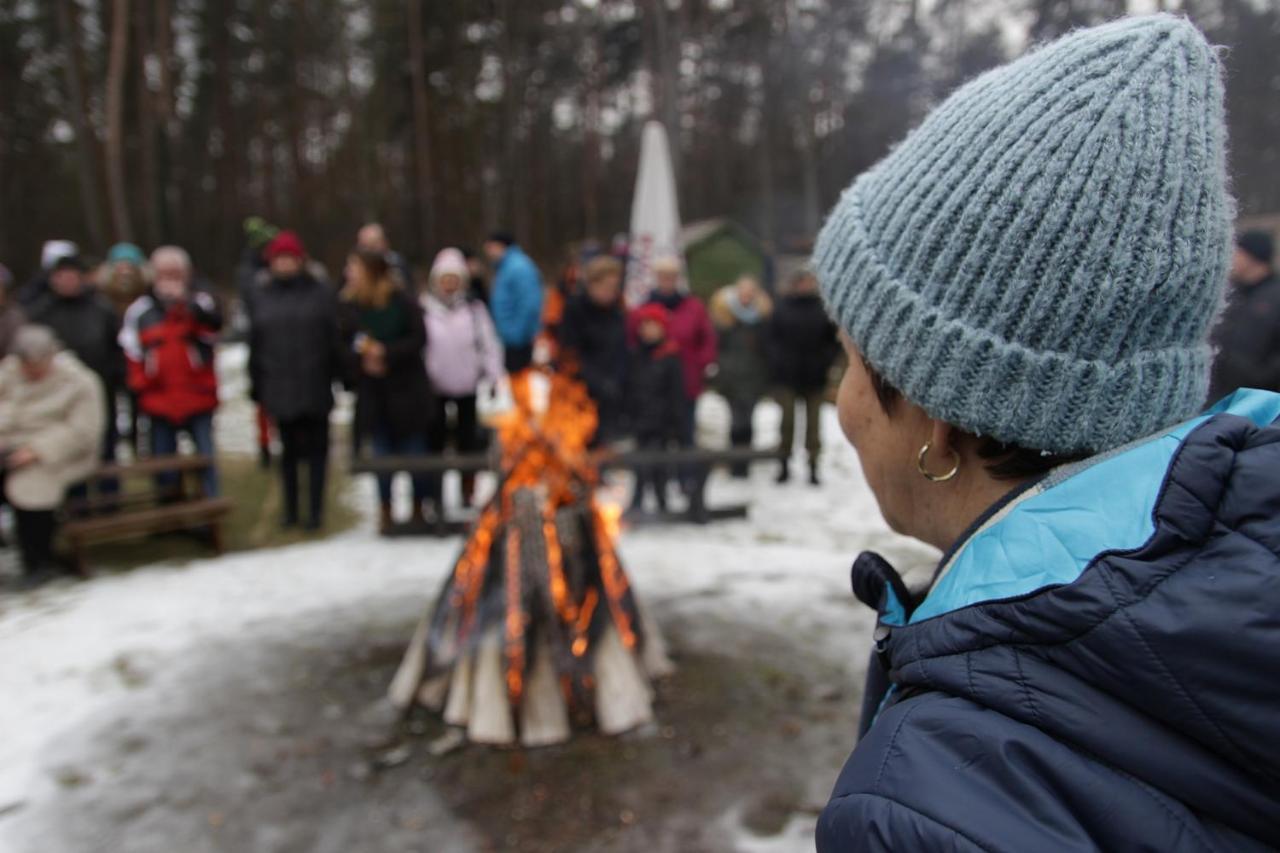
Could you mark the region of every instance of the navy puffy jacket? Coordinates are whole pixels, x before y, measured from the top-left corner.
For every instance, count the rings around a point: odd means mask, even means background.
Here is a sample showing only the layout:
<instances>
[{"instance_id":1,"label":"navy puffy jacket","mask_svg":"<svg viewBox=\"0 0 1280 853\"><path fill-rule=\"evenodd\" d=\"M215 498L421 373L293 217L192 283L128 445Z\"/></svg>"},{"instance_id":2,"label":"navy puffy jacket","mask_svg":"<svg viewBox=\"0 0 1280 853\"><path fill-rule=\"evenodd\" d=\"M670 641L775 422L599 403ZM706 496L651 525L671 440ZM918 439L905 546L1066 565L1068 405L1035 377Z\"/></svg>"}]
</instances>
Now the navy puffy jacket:
<instances>
[{"instance_id":1,"label":"navy puffy jacket","mask_svg":"<svg viewBox=\"0 0 1280 853\"><path fill-rule=\"evenodd\" d=\"M1056 473L993 512L942 564L938 579L924 601L912 608L896 575L875 555L860 556L853 573L856 592L881 610L877 656L890 684L873 723L848 761L818 824L819 851L940 850L1035 851L1250 851L1280 848L1280 423L1280 395L1245 390L1224 401L1207 415L1151 439Z\"/></svg>"}]
</instances>

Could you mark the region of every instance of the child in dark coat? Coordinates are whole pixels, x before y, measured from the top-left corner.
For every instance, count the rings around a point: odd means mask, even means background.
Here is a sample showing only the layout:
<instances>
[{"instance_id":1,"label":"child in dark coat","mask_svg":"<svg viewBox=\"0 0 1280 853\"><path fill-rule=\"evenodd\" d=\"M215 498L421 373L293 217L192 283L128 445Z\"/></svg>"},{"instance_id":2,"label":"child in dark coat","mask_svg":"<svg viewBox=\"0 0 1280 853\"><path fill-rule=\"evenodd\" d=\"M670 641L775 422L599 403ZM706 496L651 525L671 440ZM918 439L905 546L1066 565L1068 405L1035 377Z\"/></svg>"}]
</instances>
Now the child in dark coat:
<instances>
[{"instance_id":1,"label":"child in dark coat","mask_svg":"<svg viewBox=\"0 0 1280 853\"><path fill-rule=\"evenodd\" d=\"M632 351L629 374L631 417L639 450L659 450L679 444L683 411L686 404L682 363L677 345L668 339L669 311L659 303L648 303L633 312L632 325L637 331L637 342ZM643 511L646 489L654 492L659 509L665 513L667 472L659 465L637 467L632 511Z\"/></svg>"}]
</instances>

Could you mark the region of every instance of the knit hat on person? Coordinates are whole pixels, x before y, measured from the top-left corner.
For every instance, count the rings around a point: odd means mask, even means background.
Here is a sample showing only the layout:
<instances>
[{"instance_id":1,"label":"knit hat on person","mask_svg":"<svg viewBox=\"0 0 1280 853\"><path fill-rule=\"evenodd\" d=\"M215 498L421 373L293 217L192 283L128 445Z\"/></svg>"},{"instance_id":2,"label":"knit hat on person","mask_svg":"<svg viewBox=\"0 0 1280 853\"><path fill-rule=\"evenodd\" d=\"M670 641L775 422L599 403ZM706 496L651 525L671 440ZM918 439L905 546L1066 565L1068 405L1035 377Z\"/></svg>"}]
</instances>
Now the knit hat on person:
<instances>
[{"instance_id":1,"label":"knit hat on person","mask_svg":"<svg viewBox=\"0 0 1280 853\"><path fill-rule=\"evenodd\" d=\"M813 257L829 312L876 371L932 417L1005 443L1055 453L1098 452L1135 440L1197 413L1205 397L1211 356L1207 333L1220 307L1231 248L1232 202L1227 193L1222 73L1216 54L1198 30L1183 18L1155 14L1077 31L975 79L954 93L893 151L845 191L820 233Z\"/></svg>"},{"instance_id":2,"label":"knit hat on person","mask_svg":"<svg viewBox=\"0 0 1280 853\"><path fill-rule=\"evenodd\" d=\"M637 327L647 321L655 322L661 325L664 331L668 330L670 321L670 312L662 304L650 302L636 308L632 313L632 323Z\"/></svg>"},{"instance_id":3,"label":"knit hat on person","mask_svg":"<svg viewBox=\"0 0 1280 853\"><path fill-rule=\"evenodd\" d=\"M1264 231L1252 230L1240 234L1235 242L1238 247L1260 263L1270 265L1273 259L1274 245L1271 235Z\"/></svg>"},{"instance_id":4,"label":"knit hat on person","mask_svg":"<svg viewBox=\"0 0 1280 853\"><path fill-rule=\"evenodd\" d=\"M62 257L79 255L79 247L73 241L56 239L47 241L42 245L41 256L41 269L47 271L53 269L57 261Z\"/></svg>"},{"instance_id":5,"label":"knit hat on person","mask_svg":"<svg viewBox=\"0 0 1280 853\"><path fill-rule=\"evenodd\" d=\"M108 250L107 261L112 264L124 262L139 266L143 265L147 260L141 248L131 243L122 242L114 245Z\"/></svg>"},{"instance_id":6,"label":"knit hat on person","mask_svg":"<svg viewBox=\"0 0 1280 853\"><path fill-rule=\"evenodd\" d=\"M465 257L460 250L453 248L444 248L435 256L430 272L430 281L434 283L442 276L451 274L458 276L465 284L469 279L470 273Z\"/></svg>"},{"instance_id":7,"label":"knit hat on person","mask_svg":"<svg viewBox=\"0 0 1280 853\"><path fill-rule=\"evenodd\" d=\"M306 255L305 249L301 240L295 232L286 230L280 232L269 242L264 250L264 256L269 261L283 255L288 255L301 259L305 259Z\"/></svg>"}]
</instances>

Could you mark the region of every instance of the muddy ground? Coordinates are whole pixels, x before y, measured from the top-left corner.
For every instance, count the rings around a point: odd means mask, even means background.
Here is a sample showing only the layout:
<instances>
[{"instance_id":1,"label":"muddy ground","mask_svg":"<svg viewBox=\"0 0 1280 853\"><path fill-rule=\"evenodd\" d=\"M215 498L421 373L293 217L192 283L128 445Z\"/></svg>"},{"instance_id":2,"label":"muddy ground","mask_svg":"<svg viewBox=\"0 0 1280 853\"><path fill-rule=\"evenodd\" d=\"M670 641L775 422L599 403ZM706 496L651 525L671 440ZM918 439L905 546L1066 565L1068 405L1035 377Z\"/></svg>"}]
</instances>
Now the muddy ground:
<instances>
[{"instance_id":1,"label":"muddy ground","mask_svg":"<svg viewBox=\"0 0 1280 853\"><path fill-rule=\"evenodd\" d=\"M799 643L738 623L695 632L665 625L679 672L659 686L658 725L620 738L583 734L564 746L527 751L468 746L437 756L432 751L444 729L425 712L389 727L378 698L394 672L413 624L408 618L337 634L331 620L317 620L306 630L252 645L234 642L201 651L198 675L170 679L144 657L121 655L111 676L140 687L140 701L113 706L111 716L78 728L55 747L48 761L54 794L9 816L41 828L37 851L350 851L704 851L805 849L810 843L797 826L812 822L853 740L858 696L841 670L807 655ZM720 649L690 638L693 633L717 637Z\"/></svg>"}]
</instances>

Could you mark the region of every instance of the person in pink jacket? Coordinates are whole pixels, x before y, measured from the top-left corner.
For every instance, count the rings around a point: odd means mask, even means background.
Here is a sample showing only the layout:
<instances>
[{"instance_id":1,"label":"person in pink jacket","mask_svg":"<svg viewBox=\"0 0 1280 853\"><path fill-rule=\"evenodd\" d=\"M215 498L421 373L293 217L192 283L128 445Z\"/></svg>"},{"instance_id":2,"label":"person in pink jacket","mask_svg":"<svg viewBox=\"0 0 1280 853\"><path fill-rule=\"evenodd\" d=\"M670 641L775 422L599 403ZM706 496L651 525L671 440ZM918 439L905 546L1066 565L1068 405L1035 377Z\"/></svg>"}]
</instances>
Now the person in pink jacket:
<instances>
[{"instance_id":1,"label":"person in pink jacket","mask_svg":"<svg viewBox=\"0 0 1280 853\"><path fill-rule=\"evenodd\" d=\"M436 393L436 411L427 446L436 453L452 444L459 453L477 452L484 448L477 416L477 393L482 382L498 383L504 379L503 352L492 320L484 304L469 295L470 272L464 256L458 249L445 248L436 256L430 273L428 289L422 295L427 337L425 356L427 372ZM464 475L462 488L464 503L470 505L474 492L474 475ZM432 486L433 498L441 510L441 484L438 478Z\"/></svg>"}]
</instances>

